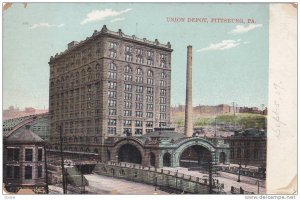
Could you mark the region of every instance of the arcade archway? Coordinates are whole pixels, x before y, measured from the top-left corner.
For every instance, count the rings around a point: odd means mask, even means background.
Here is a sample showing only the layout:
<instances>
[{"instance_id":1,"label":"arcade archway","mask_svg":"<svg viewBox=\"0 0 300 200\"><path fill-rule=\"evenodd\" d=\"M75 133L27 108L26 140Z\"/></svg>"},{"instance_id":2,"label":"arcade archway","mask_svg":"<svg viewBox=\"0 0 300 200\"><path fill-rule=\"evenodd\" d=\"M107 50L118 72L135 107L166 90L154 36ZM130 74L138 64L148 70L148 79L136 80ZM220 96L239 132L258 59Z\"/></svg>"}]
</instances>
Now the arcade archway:
<instances>
[{"instance_id":1,"label":"arcade archway","mask_svg":"<svg viewBox=\"0 0 300 200\"><path fill-rule=\"evenodd\" d=\"M212 155L210 151L206 148L200 145L194 145L187 147L182 153L179 158L179 165L180 167L195 168L204 168L204 169L208 168L209 163L212 162Z\"/></svg>"},{"instance_id":2,"label":"arcade archway","mask_svg":"<svg viewBox=\"0 0 300 200\"><path fill-rule=\"evenodd\" d=\"M163 156L163 166L166 167L170 167L171 165L171 154L167 152L167 154L166 152Z\"/></svg>"},{"instance_id":3,"label":"arcade archway","mask_svg":"<svg viewBox=\"0 0 300 200\"><path fill-rule=\"evenodd\" d=\"M131 163L142 164L142 158L141 153L138 149L138 148L131 144L125 144L119 148L118 153L118 161L121 162L127 162Z\"/></svg>"}]
</instances>

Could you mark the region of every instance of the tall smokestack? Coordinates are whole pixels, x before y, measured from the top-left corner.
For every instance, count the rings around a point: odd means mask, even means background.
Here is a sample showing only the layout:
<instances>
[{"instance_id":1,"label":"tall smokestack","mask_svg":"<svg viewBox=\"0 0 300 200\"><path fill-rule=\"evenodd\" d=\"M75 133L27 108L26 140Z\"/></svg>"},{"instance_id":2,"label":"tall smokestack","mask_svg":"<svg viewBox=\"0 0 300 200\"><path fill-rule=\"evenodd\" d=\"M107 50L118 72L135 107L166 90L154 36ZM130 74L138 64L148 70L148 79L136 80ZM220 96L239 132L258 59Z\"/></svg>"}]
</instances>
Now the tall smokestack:
<instances>
[{"instance_id":1,"label":"tall smokestack","mask_svg":"<svg viewBox=\"0 0 300 200\"><path fill-rule=\"evenodd\" d=\"M192 47L190 44L187 48L187 63L186 82L186 98L185 117L185 134L187 137L191 137L193 133L193 121L192 117L193 115L192 98Z\"/></svg>"}]
</instances>

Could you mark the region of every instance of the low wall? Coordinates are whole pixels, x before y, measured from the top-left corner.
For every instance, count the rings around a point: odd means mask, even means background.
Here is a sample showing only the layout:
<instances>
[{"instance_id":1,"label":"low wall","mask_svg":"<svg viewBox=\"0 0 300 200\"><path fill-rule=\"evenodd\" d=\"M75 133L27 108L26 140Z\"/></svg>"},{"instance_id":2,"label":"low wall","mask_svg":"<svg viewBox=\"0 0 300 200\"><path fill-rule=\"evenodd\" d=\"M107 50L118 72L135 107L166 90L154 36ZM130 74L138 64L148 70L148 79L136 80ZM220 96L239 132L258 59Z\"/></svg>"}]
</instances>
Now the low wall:
<instances>
[{"instance_id":1,"label":"low wall","mask_svg":"<svg viewBox=\"0 0 300 200\"><path fill-rule=\"evenodd\" d=\"M111 176L109 177L119 178L141 183L150 184L158 187L172 189L176 191L181 191L186 193L199 194L209 194L209 184L207 179L200 179L200 178L169 171L169 170L158 169L153 167L144 167L144 166L125 163L114 163L110 162L108 163L101 163L97 164L93 172L100 175Z\"/></svg>"}]
</instances>

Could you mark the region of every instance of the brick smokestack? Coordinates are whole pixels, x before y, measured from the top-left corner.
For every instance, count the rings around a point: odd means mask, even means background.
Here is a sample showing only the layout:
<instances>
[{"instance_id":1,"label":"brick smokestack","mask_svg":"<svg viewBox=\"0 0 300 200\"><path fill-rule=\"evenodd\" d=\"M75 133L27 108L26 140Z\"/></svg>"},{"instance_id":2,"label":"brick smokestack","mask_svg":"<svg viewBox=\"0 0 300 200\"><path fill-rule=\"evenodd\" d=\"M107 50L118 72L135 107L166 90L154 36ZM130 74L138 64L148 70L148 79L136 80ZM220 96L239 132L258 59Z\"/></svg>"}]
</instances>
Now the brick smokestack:
<instances>
[{"instance_id":1,"label":"brick smokestack","mask_svg":"<svg viewBox=\"0 0 300 200\"><path fill-rule=\"evenodd\" d=\"M191 137L193 133L193 121L192 117L193 115L192 98L192 47L190 44L187 48L187 63L186 82L186 98L185 117L185 134L187 137Z\"/></svg>"}]
</instances>

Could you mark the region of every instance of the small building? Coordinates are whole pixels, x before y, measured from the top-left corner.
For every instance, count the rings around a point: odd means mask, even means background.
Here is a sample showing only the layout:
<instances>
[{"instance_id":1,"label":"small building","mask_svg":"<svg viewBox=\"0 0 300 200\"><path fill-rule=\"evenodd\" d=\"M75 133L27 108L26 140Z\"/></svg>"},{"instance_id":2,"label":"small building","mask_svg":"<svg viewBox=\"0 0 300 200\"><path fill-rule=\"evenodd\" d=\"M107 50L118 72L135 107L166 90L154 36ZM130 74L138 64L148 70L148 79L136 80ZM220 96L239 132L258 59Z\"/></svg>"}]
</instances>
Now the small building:
<instances>
[{"instance_id":1,"label":"small building","mask_svg":"<svg viewBox=\"0 0 300 200\"><path fill-rule=\"evenodd\" d=\"M226 139L230 145L230 159L231 163L246 165L255 166L263 168L267 167L266 166L266 149L267 135L265 130L253 129L245 129L247 130L240 131L236 131L233 136L231 136Z\"/></svg>"},{"instance_id":2,"label":"small building","mask_svg":"<svg viewBox=\"0 0 300 200\"><path fill-rule=\"evenodd\" d=\"M17 192L21 189L30 189L36 191L45 191L47 186L46 182L45 169L45 156L44 152L45 141L38 136L30 130L30 125L26 125L25 128L22 128L10 133L9 135L5 135L3 140L4 144L3 153L3 182L5 185L5 189L9 192Z\"/></svg>"}]
</instances>

